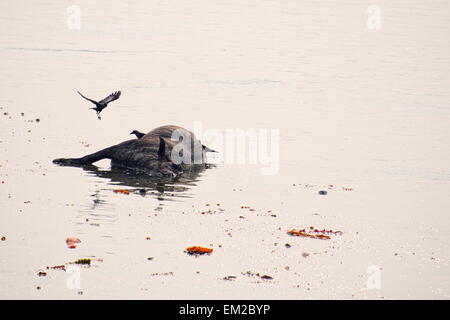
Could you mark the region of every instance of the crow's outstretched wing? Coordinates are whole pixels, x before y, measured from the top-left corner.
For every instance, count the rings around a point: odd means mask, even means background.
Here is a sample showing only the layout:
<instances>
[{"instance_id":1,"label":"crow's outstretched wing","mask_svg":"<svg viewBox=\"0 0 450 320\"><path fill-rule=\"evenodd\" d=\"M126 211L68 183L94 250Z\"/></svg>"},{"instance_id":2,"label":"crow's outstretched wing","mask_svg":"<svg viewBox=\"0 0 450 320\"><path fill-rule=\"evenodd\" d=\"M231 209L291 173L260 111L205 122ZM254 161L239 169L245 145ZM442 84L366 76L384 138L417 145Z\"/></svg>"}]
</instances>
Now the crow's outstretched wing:
<instances>
[{"instance_id":1,"label":"crow's outstretched wing","mask_svg":"<svg viewBox=\"0 0 450 320\"><path fill-rule=\"evenodd\" d=\"M120 97L121 93L121 91L117 91L104 98L103 100L99 101L99 104L107 104L112 101L116 100Z\"/></svg>"},{"instance_id":2,"label":"crow's outstretched wing","mask_svg":"<svg viewBox=\"0 0 450 320\"><path fill-rule=\"evenodd\" d=\"M89 101L97 105L97 102L93 100L88 98L83 95L78 91L77 91L80 96Z\"/></svg>"}]
</instances>

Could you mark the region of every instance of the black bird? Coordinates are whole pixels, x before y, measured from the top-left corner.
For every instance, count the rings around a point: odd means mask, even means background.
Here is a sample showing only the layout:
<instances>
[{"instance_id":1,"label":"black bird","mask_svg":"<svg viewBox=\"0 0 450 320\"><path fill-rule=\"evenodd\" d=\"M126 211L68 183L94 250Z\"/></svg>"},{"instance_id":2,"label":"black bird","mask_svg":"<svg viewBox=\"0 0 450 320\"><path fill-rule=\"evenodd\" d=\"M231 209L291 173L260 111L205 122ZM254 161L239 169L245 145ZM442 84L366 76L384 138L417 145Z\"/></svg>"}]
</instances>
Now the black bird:
<instances>
[{"instance_id":1,"label":"black bird","mask_svg":"<svg viewBox=\"0 0 450 320\"><path fill-rule=\"evenodd\" d=\"M130 134L130 135L135 134L137 138L142 138L145 134L136 130L133 130Z\"/></svg>"},{"instance_id":2,"label":"black bird","mask_svg":"<svg viewBox=\"0 0 450 320\"><path fill-rule=\"evenodd\" d=\"M133 130L130 134L130 135L132 134L137 135L135 136L139 139L142 138L145 134L141 132L140 132L137 130ZM208 152L218 152L209 148L204 145L202 145L202 147L203 151Z\"/></svg>"},{"instance_id":3,"label":"black bird","mask_svg":"<svg viewBox=\"0 0 450 320\"><path fill-rule=\"evenodd\" d=\"M97 102L84 96L78 91L77 91L80 96L96 105L96 107L94 108L89 108L96 111L98 119L101 120L100 112L105 108L107 107L108 103L118 99L121 95L121 91L117 91L111 94L105 98Z\"/></svg>"}]
</instances>

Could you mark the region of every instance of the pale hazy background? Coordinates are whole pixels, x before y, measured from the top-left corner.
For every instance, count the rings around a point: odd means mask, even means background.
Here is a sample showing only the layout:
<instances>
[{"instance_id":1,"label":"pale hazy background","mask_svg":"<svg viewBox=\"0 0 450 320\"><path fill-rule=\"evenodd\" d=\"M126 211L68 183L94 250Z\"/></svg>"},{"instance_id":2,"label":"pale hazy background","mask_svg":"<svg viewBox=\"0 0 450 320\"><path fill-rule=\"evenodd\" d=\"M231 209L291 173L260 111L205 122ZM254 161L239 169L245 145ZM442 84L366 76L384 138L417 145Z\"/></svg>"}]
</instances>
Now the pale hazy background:
<instances>
[{"instance_id":1,"label":"pale hazy background","mask_svg":"<svg viewBox=\"0 0 450 320\"><path fill-rule=\"evenodd\" d=\"M7 239L0 242L0 298L125 299L374 299L449 299L450 293L449 243L450 239L450 2L405 0L368 2L356 0L333 1L259 0L126 1L118 2L102 1L0 1L0 236ZM261 176L259 165L219 165L189 182L167 185L164 194L115 194L113 188L133 190L135 186L122 179L115 182L100 175L108 171L108 161L98 162L101 171L96 173L77 168L55 166L50 160L59 157L81 156L128 139L133 128L146 132L159 125L176 124L191 129L198 119L205 129L262 128L280 129L280 172L273 176ZM81 269L81 290L69 290L66 285L67 273L45 267L66 264L80 258L93 258L92 267ZM285 233L290 229L312 226L345 232L330 240L294 238ZM87 101L78 96L76 89L92 98L101 98L118 89L123 95L105 109L99 122ZM81 10L81 29L72 31L67 27L68 7L76 4ZM367 290L368 266L381 267L381 289ZM381 29L368 29L368 5L377 5L381 10ZM192 244L214 248L213 255L194 258L182 252ZM65 238L74 236L82 240L76 249L67 249ZM248 271L272 276L272 281L242 274ZM200 213L214 207L214 215ZM318 195L318 190L328 190L327 196ZM222 280L229 275L236 276L234 281ZM48 272L44 278L37 275L40 270ZM254 212L240 206L252 206Z\"/></svg>"}]
</instances>

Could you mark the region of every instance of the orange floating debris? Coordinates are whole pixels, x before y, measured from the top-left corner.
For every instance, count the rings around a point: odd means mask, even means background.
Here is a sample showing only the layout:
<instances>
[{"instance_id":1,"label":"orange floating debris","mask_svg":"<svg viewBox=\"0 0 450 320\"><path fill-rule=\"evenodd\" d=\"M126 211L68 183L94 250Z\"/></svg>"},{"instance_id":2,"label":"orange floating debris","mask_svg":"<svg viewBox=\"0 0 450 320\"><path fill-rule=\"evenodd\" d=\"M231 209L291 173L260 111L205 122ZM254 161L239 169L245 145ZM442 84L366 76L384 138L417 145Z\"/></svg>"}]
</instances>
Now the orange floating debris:
<instances>
[{"instance_id":1,"label":"orange floating debris","mask_svg":"<svg viewBox=\"0 0 450 320\"><path fill-rule=\"evenodd\" d=\"M297 236L313 238L317 239L321 239L325 240L327 239L331 239L331 237L326 235L320 234L316 235L310 234L307 233L302 230L296 230L295 229L287 231L287 235L288 234L292 236Z\"/></svg>"},{"instance_id":2,"label":"orange floating debris","mask_svg":"<svg viewBox=\"0 0 450 320\"><path fill-rule=\"evenodd\" d=\"M66 241L66 243L81 243L81 240L77 238L67 238Z\"/></svg>"},{"instance_id":3,"label":"orange floating debris","mask_svg":"<svg viewBox=\"0 0 450 320\"><path fill-rule=\"evenodd\" d=\"M315 238L324 239L331 239L331 237L326 235L320 234L314 236Z\"/></svg>"},{"instance_id":4,"label":"orange floating debris","mask_svg":"<svg viewBox=\"0 0 450 320\"><path fill-rule=\"evenodd\" d=\"M193 247L188 247L186 250L187 253L192 255L193 254L208 254L212 253L213 249L206 248L198 246L191 246Z\"/></svg>"},{"instance_id":5,"label":"orange floating debris","mask_svg":"<svg viewBox=\"0 0 450 320\"><path fill-rule=\"evenodd\" d=\"M127 195L130 193L128 190L120 189L114 189L113 192L116 193L128 194Z\"/></svg>"},{"instance_id":6,"label":"orange floating debris","mask_svg":"<svg viewBox=\"0 0 450 320\"><path fill-rule=\"evenodd\" d=\"M76 244L79 243L81 243L81 240L77 238L68 238L66 239L66 243L68 247L68 248L72 249L76 248Z\"/></svg>"}]
</instances>

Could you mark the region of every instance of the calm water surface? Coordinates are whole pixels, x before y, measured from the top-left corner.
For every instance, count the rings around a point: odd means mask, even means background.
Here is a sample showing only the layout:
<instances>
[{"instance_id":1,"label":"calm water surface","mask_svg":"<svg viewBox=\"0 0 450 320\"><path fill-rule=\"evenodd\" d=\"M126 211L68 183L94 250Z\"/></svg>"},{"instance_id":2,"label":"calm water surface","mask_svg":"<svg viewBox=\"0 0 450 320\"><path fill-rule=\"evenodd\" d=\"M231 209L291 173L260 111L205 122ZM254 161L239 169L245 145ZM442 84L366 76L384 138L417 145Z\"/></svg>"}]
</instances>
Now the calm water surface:
<instances>
[{"instance_id":1,"label":"calm water surface","mask_svg":"<svg viewBox=\"0 0 450 320\"><path fill-rule=\"evenodd\" d=\"M81 29L67 29L69 2L1 2L0 7L0 238L0 285L0 298L74 299L117 298L150 299L198 298L205 299L247 298L252 299L379 299L448 299L450 295L449 238L450 180L450 4L446 1L376 1L381 11L381 29L367 29L367 4L360 1L212 1L198 0L186 2L155 0L116 3L77 1L81 14ZM146 132L161 125L176 124L192 130L197 120L201 122L204 131L234 129L279 129L279 173L269 176L260 175L261 164L222 164L170 183L110 170L108 160L83 168L55 166L51 161L59 157L79 157L131 138L129 133L134 129ZM52 266L66 265L80 258L92 258L92 266L81 268L81 289L68 289L69 272L45 269ZM99 122L87 101L77 96L76 89L91 98L101 98L118 89L123 95L105 109ZM285 231L311 226L344 232L327 240L290 237ZM212 255L195 258L182 251L195 244L215 249ZM372 266L378 266L380 287L370 289ZM66 248L66 237L78 237L82 242L74 249ZM220 144L205 140L209 146L222 152ZM114 193L114 189L127 189L131 194ZM273 276L271 280L261 280L256 274ZM318 195L319 190L328 190L328 195ZM39 270L48 273L39 278Z\"/></svg>"}]
</instances>

